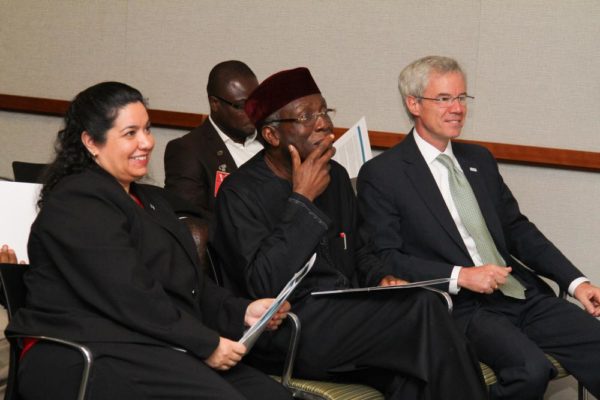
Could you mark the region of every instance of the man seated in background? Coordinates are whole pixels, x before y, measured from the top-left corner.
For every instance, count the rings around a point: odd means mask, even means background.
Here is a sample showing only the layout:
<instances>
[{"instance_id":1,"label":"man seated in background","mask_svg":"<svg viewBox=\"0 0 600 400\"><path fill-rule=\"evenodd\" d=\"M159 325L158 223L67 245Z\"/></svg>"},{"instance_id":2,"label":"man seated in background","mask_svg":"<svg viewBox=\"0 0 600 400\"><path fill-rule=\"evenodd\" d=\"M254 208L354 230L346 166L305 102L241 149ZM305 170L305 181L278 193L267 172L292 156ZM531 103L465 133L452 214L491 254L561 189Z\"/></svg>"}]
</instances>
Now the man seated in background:
<instances>
[{"instance_id":1,"label":"man seated in background","mask_svg":"<svg viewBox=\"0 0 600 400\"><path fill-rule=\"evenodd\" d=\"M549 381L557 372L544 353L552 355L596 396L600 395L600 323L594 317L600 316L600 292L520 211L516 200L500 175L496 161L488 150L480 146L451 141L460 135L467 113L467 104L472 98L467 91L465 74L455 60L445 57L431 56L414 61L400 73L399 87L406 110L415 127L401 143L365 164L358 176L358 201L366 232L373 240L377 253L396 274L411 280L451 278L448 289L455 299L454 317L481 359L495 371L499 382L491 387L490 394L493 399L541 399ZM588 313L558 297L535 273L552 279L582 303ZM523 267L521 261L535 272Z\"/></svg>"},{"instance_id":2,"label":"man seated in background","mask_svg":"<svg viewBox=\"0 0 600 400\"><path fill-rule=\"evenodd\" d=\"M307 68L298 68L277 73L259 85L246 102L246 111L265 141L265 149L228 178L220 189L215 212L216 229L212 244L223 262L225 272L233 290L250 298L276 295L309 258L316 252L316 262L289 300L302 323L301 337L294 372L297 377L333 380L350 380L371 384L384 392L387 399L482 399L487 397L479 366L462 335L458 332L439 295L420 289L412 289L334 296L311 296L312 291L394 283L400 282L372 253L370 247L358 235L356 228L356 201L347 171L330 158L334 155L331 112ZM252 352L267 355L275 353L282 359L287 349L289 334L265 335Z\"/></svg>"},{"instance_id":3,"label":"man seated in background","mask_svg":"<svg viewBox=\"0 0 600 400\"><path fill-rule=\"evenodd\" d=\"M204 211L208 219L212 215L215 199L219 186L228 175L262 149L262 145L258 139L254 127L243 110L248 95L258 86L257 78L250 68L243 62L232 60L217 64L211 71L208 79L207 90L210 109L210 115L201 125L182 137L172 140L167 144L164 156L165 178L165 188Z\"/></svg>"}]
</instances>

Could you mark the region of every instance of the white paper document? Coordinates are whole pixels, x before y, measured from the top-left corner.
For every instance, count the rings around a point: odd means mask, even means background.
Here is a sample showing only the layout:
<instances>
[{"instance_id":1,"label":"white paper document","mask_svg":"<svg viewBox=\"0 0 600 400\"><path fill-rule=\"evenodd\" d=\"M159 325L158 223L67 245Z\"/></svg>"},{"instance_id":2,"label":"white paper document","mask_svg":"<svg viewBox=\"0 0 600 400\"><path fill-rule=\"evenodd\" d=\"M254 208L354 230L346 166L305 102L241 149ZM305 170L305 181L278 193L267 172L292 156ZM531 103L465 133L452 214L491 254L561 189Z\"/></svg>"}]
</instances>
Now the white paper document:
<instances>
[{"instance_id":1,"label":"white paper document","mask_svg":"<svg viewBox=\"0 0 600 400\"><path fill-rule=\"evenodd\" d=\"M450 278L440 278L436 279L414 282L402 285L368 287L358 288L342 289L323 291L312 292L311 295L315 296L324 295L328 295L348 293L352 293L369 292L380 291L393 290L414 288L418 287L422 287L426 288L430 286L435 285L447 283L450 281Z\"/></svg>"},{"instance_id":2,"label":"white paper document","mask_svg":"<svg viewBox=\"0 0 600 400\"><path fill-rule=\"evenodd\" d=\"M315 252L302 268L298 271L286 285L276 298L270 307L254 325L247 330L239 341L241 343L246 345L248 352L266 327L268 322L279 309L298 285L312 268L315 262L317 256Z\"/></svg>"},{"instance_id":3,"label":"white paper document","mask_svg":"<svg viewBox=\"0 0 600 400\"><path fill-rule=\"evenodd\" d=\"M334 145L336 149L336 155L332 158L346 168L350 178L356 178L361 167L364 163L372 158L372 154L368 132L365 117L362 117L358 122L335 141Z\"/></svg>"},{"instance_id":4,"label":"white paper document","mask_svg":"<svg viewBox=\"0 0 600 400\"><path fill-rule=\"evenodd\" d=\"M31 225L36 217L38 212L36 202L37 204L40 189L42 185L38 184L7 181L0 181L0 245L6 244L15 250L18 260L28 262L27 249L27 244Z\"/></svg>"}]
</instances>

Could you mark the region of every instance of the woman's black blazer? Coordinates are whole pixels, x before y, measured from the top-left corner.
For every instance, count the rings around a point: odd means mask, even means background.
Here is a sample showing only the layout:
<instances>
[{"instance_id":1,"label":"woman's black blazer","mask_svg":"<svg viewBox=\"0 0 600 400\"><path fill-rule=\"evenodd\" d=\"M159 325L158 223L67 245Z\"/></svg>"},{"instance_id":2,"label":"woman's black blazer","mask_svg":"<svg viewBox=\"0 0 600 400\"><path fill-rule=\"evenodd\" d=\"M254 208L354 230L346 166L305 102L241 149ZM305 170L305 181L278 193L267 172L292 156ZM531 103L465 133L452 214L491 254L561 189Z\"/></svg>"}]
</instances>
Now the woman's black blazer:
<instances>
[{"instance_id":1,"label":"woman's black blazer","mask_svg":"<svg viewBox=\"0 0 600 400\"><path fill-rule=\"evenodd\" d=\"M27 306L19 311L9 326L8 332L37 335L49 335L82 342L109 342L157 344L185 349L202 359L207 358L217 346L221 335L236 340L243 332L243 315L250 301L234 297L200 273L193 241L185 226L179 221L166 201L155 192L133 182L130 189L142 202L143 208L136 204L113 177L95 166L81 173L65 177L50 193L31 228L28 249L31 266L25 277L27 289Z\"/></svg>"}]
</instances>

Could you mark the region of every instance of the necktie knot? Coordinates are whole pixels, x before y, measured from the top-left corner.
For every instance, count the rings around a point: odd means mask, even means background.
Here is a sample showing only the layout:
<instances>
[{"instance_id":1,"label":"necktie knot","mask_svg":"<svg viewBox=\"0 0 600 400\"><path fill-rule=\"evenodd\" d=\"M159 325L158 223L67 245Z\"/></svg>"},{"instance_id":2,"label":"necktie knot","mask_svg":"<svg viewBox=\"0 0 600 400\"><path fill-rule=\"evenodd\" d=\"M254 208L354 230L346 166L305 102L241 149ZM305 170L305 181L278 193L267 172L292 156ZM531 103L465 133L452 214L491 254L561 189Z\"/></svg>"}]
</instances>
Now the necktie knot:
<instances>
[{"instance_id":1,"label":"necktie knot","mask_svg":"<svg viewBox=\"0 0 600 400\"><path fill-rule=\"evenodd\" d=\"M454 163L452 159L447 155L442 153L438 155L436 159L446 167L450 173L454 174L456 168Z\"/></svg>"}]
</instances>

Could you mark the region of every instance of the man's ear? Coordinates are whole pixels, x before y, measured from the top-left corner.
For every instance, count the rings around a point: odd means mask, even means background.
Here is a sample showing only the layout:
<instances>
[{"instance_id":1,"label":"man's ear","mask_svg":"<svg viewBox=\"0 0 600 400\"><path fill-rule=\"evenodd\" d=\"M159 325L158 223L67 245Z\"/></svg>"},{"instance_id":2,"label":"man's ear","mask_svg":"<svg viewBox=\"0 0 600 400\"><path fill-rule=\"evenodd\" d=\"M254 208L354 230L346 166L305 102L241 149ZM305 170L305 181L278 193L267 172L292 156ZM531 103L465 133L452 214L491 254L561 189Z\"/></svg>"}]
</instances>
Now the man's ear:
<instances>
[{"instance_id":1,"label":"man's ear","mask_svg":"<svg viewBox=\"0 0 600 400\"><path fill-rule=\"evenodd\" d=\"M219 106L220 106L219 101L216 97L212 96L208 96L209 105L211 112L212 113L217 111Z\"/></svg>"},{"instance_id":2,"label":"man's ear","mask_svg":"<svg viewBox=\"0 0 600 400\"><path fill-rule=\"evenodd\" d=\"M280 146L280 134L278 130L274 127L269 125L265 125L262 129L261 133L263 138L271 147L276 148Z\"/></svg>"},{"instance_id":3,"label":"man's ear","mask_svg":"<svg viewBox=\"0 0 600 400\"><path fill-rule=\"evenodd\" d=\"M421 102L416 98L412 96L407 96L405 100L406 105L410 113L415 117L416 117L420 116L421 110Z\"/></svg>"},{"instance_id":4,"label":"man's ear","mask_svg":"<svg viewBox=\"0 0 600 400\"><path fill-rule=\"evenodd\" d=\"M94 141L91 136L87 131L83 131L81 135L81 140L83 144L91 155L93 156L91 157L96 157L98 153L98 149Z\"/></svg>"}]
</instances>

